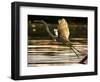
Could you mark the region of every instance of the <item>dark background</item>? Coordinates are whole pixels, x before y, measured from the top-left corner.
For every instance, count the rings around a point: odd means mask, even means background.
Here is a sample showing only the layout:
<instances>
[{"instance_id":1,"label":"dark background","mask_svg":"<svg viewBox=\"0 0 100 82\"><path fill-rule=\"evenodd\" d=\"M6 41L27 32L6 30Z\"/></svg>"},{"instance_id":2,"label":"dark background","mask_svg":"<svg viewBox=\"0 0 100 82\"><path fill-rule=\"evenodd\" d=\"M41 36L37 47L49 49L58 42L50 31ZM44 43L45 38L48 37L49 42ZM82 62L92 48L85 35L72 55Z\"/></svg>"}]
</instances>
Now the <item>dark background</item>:
<instances>
[{"instance_id":1,"label":"dark background","mask_svg":"<svg viewBox=\"0 0 100 82\"><path fill-rule=\"evenodd\" d=\"M72 23L83 24L87 24L87 18L85 17L72 17L58 16L48 16L34 15L28 15L28 20L32 20L30 21L37 20L43 20L47 22L47 23L58 24L58 20L62 18L64 18L69 22L67 23Z\"/></svg>"},{"instance_id":2,"label":"dark background","mask_svg":"<svg viewBox=\"0 0 100 82\"><path fill-rule=\"evenodd\" d=\"M34 39L36 37L42 37L40 38L44 37L48 37L49 38L50 37L46 30L44 26L41 22L39 23L34 22L34 20L44 20L48 25L50 30L54 35L54 28L57 28L58 22L58 20L63 18L67 20L69 26L70 34L70 38L87 38L87 27L88 21L87 17L72 17L58 16L47 16L33 15L28 15L28 37L31 37L31 40L33 38ZM36 25L34 26L36 27L32 27L32 24ZM36 29L36 31L33 31L33 29Z\"/></svg>"}]
</instances>

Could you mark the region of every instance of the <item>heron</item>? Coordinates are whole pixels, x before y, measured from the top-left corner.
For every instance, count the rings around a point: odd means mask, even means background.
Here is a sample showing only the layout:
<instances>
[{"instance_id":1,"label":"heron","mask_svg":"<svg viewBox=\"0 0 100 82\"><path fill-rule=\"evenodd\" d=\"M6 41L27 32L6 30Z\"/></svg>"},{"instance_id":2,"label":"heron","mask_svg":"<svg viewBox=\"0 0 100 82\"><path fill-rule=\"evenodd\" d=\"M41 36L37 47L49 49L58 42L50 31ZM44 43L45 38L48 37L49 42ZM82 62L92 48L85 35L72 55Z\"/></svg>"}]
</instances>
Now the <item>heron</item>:
<instances>
[{"instance_id":1,"label":"heron","mask_svg":"<svg viewBox=\"0 0 100 82\"><path fill-rule=\"evenodd\" d=\"M58 27L57 25L58 33L58 40L60 40L60 42L61 42L65 45L69 47L76 55L79 59L79 55L77 53L78 51L80 54L80 51L74 47L69 39L70 33L68 24L67 19L66 21L63 17L62 19L58 20ZM77 52L76 53L76 51L77 51Z\"/></svg>"},{"instance_id":2,"label":"heron","mask_svg":"<svg viewBox=\"0 0 100 82\"><path fill-rule=\"evenodd\" d=\"M69 39L70 34L69 27L67 21L63 18L59 20L58 19L58 24L57 28L58 32L57 36L53 35L50 31L47 23L43 20L40 21L45 25L46 29L46 30L50 36L51 36L54 41L61 42L72 50L79 59L79 55L76 53L78 52L81 53L78 49L75 48ZM77 52L76 52L76 51L77 51Z\"/></svg>"}]
</instances>

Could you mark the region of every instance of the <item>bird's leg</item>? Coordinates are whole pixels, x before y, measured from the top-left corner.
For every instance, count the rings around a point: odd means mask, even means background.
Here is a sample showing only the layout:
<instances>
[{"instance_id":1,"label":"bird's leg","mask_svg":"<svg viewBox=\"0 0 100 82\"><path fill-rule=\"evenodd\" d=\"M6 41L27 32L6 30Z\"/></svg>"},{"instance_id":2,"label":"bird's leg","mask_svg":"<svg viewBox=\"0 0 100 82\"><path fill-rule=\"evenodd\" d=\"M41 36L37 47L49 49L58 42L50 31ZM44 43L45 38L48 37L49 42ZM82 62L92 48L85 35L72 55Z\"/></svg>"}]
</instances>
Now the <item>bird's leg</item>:
<instances>
[{"instance_id":1,"label":"bird's leg","mask_svg":"<svg viewBox=\"0 0 100 82\"><path fill-rule=\"evenodd\" d=\"M70 48L75 54L79 59L79 56L71 46L70 47Z\"/></svg>"},{"instance_id":2,"label":"bird's leg","mask_svg":"<svg viewBox=\"0 0 100 82\"><path fill-rule=\"evenodd\" d=\"M79 52L80 54L81 52L79 50L74 47L70 41L68 41L68 42L72 48Z\"/></svg>"},{"instance_id":3,"label":"bird's leg","mask_svg":"<svg viewBox=\"0 0 100 82\"><path fill-rule=\"evenodd\" d=\"M77 52L82 53L80 51L73 46L70 47L74 48Z\"/></svg>"},{"instance_id":4,"label":"bird's leg","mask_svg":"<svg viewBox=\"0 0 100 82\"><path fill-rule=\"evenodd\" d=\"M68 40L67 39L66 45L70 47L70 48L75 54L79 59L79 55L76 53L75 49L76 50L80 53L79 49L78 51L73 45L72 47L72 43Z\"/></svg>"}]
</instances>

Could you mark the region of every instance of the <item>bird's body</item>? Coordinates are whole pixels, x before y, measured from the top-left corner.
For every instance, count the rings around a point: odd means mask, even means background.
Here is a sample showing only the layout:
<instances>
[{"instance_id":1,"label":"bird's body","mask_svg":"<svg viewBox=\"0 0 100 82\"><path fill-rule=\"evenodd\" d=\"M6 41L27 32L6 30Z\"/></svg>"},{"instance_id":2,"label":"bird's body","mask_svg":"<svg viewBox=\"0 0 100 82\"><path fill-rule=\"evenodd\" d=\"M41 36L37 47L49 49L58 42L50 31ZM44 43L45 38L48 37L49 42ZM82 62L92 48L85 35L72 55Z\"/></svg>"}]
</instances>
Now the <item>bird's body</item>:
<instances>
[{"instance_id":1,"label":"bird's body","mask_svg":"<svg viewBox=\"0 0 100 82\"><path fill-rule=\"evenodd\" d=\"M67 21L63 18L64 19L58 20L58 24L59 23L57 28L58 30L58 38L62 38L63 40L68 41L69 40L69 36L70 34Z\"/></svg>"},{"instance_id":2,"label":"bird's body","mask_svg":"<svg viewBox=\"0 0 100 82\"><path fill-rule=\"evenodd\" d=\"M73 51L79 59L78 53L77 55L76 51L80 52L72 45L72 44L69 39L70 34L69 27L67 21L63 18L59 20L58 21L58 28L57 26L58 32L58 40L63 43L63 44L67 46L72 50L73 50Z\"/></svg>"}]
</instances>

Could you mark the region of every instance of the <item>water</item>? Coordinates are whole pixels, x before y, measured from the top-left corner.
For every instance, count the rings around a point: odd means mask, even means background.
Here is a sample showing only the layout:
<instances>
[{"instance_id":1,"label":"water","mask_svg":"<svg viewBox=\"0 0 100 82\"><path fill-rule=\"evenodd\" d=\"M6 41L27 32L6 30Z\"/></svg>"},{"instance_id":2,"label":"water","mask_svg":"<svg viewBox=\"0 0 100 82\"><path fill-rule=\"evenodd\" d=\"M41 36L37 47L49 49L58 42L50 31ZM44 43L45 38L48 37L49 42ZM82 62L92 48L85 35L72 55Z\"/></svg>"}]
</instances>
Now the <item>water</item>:
<instances>
[{"instance_id":1,"label":"water","mask_svg":"<svg viewBox=\"0 0 100 82\"><path fill-rule=\"evenodd\" d=\"M31 45L28 45L28 66L34 66L32 67L37 66L53 66L57 65L55 66L63 65L67 65L76 63L78 64L87 54L87 41L83 39L79 41L75 40L72 42L73 46L79 50L80 51L82 52L80 53L77 52L78 56L79 54L79 59L72 50L67 46L66 46L59 42L56 42L52 40L32 40L28 41L31 42Z\"/></svg>"}]
</instances>

